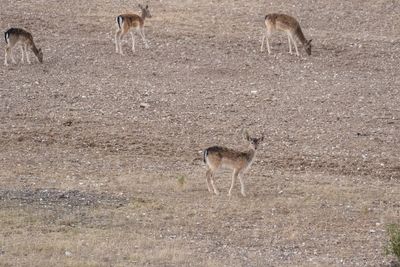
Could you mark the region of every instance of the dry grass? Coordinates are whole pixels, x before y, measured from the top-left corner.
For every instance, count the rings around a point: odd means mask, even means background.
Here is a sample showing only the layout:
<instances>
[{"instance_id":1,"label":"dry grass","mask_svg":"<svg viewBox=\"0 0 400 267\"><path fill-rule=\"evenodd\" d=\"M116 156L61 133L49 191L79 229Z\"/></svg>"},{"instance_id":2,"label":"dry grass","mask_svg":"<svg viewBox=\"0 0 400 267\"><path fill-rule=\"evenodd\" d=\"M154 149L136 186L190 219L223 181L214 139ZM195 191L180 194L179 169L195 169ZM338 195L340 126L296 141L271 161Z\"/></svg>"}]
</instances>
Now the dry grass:
<instances>
[{"instance_id":1,"label":"dry grass","mask_svg":"<svg viewBox=\"0 0 400 267\"><path fill-rule=\"evenodd\" d=\"M399 218L393 200L400 192L396 189L385 193L377 183L366 185L357 185L343 177L336 177L301 175L296 176L296 182L287 180L294 177L276 175L272 180L265 181L265 185L247 198L235 197L222 196L216 197L208 195L205 190L201 190L204 181L192 181L183 190L176 182L175 177L171 177L170 181L158 179L149 185L157 192L162 192L160 188L171 190L155 196L147 194L146 198L131 199L121 205L121 201L110 202L106 205L66 207L43 205L39 202L14 206L21 200L3 201L1 230L3 238L0 246L4 252L1 258L3 264L13 265L17 262L22 265L49 266L59 263L68 266L124 266L128 265L141 266L149 264L153 266L203 266L240 265L244 262L251 262L257 265L273 265L284 260L295 267L307 254L308 262L305 266L325 262L332 265L341 264L355 265L364 257L381 254L386 234L384 225ZM363 254L357 254L349 245L363 247ZM281 188L268 188L268 184L280 181ZM125 183L130 189L136 185L126 179ZM222 260L220 255L230 255L229 259ZM261 255L276 255L275 260ZM226 192L229 187L220 185ZM330 178L335 184L329 183Z\"/></svg>"}]
</instances>

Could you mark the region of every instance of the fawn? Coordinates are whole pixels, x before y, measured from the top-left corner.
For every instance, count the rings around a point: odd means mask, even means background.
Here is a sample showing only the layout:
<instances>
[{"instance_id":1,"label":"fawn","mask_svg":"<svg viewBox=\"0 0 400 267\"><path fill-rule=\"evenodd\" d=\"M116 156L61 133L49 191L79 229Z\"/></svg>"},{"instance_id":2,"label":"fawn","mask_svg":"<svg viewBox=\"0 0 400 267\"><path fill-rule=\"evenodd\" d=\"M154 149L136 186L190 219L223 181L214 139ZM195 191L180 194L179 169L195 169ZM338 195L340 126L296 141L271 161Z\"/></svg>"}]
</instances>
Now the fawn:
<instances>
[{"instance_id":1,"label":"fawn","mask_svg":"<svg viewBox=\"0 0 400 267\"><path fill-rule=\"evenodd\" d=\"M287 33L288 37L289 49L289 53L292 54L292 50L291 43L293 43L296 51L297 56L299 56L298 48L294 39L294 36L298 36L297 37L303 45L307 54L311 55L311 40L307 40L304 35L298 22L296 19L288 15L282 14L268 14L265 18L265 22L266 30L262 40L261 51L263 51L264 43L265 38L267 43L268 54L271 53L268 39L274 31L282 31Z\"/></svg>"},{"instance_id":2,"label":"fawn","mask_svg":"<svg viewBox=\"0 0 400 267\"><path fill-rule=\"evenodd\" d=\"M123 14L116 17L117 26L117 30L115 36L116 52L121 54L123 54L122 49L121 41L125 34L130 30L135 28L142 38L146 48L149 47L145 38L144 29L144 22L146 18L150 18L152 17L148 8L147 4L145 8L141 4L138 5L141 10L141 16L134 14ZM132 46L132 51L135 52L135 40L133 32L131 30Z\"/></svg>"},{"instance_id":3,"label":"fawn","mask_svg":"<svg viewBox=\"0 0 400 267\"><path fill-rule=\"evenodd\" d=\"M215 146L207 148L203 152L203 160L208 167L206 174L207 187L209 192L212 192L212 188L216 195L220 194L214 184L214 173L221 167L226 167L233 170L231 184L228 195L231 196L232 190L234 186L237 177L238 177L241 185L241 195L246 196L245 192L244 185L241 175L246 170L250 167L254 160L255 154L259 144L264 140L264 135L261 136L261 138L251 138L247 132L245 134L245 139L250 143L248 151L240 151L219 146ZM210 183L212 187L211 190Z\"/></svg>"},{"instance_id":4,"label":"fawn","mask_svg":"<svg viewBox=\"0 0 400 267\"><path fill-rule=\"evenodd\" d=\"M21 44L22 58L21 62L24 62L24 52L26 57L28 64L32 64L29 58L28 49L29 47L34 53L41 64L43 61L43 54L41 49L36 47L31 33L30 33L25 30L18 28L9 28L5 33L5 40L6 44L5 51L5 58L4 65L8 65L7 59L9 53L12 59L12 63L16 64L13 54L12 50L17 44Z\"/></svg>"}]
</instances>

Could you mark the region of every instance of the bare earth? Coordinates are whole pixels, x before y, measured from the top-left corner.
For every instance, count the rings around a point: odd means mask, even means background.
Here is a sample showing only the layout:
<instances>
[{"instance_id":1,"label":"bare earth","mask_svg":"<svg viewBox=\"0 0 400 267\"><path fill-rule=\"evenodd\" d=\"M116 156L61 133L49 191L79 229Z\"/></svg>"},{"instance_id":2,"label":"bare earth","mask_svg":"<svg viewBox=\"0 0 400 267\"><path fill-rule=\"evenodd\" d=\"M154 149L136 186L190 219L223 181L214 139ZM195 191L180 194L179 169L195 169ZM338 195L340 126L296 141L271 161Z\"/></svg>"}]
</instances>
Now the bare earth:
<instances>
[{"instance_id":1,"label":"bare earth","mask_svg":"<svg viewBox=\"0 0 400 267\"><path fill-rule=\"evenodd\" d=\"M400 2L395 0L310 1L213 1L165 0L148 2L153 18L146 20L145 30L151 49L145 49L140 37L136 37L136 53L132 53L130 37L123 43L124 56L116 54L113 41L116 15L129 11L138 12L137 3L129 1L89 1L1 0L0 28L23 27L33 33L36 43L44 52L44 63L40 65L31 53L32 65L22 64L0 67L0 266L349 266L392 266L394 258L384 255L387 223L400 223ZM207 191L204 166L199 151L213 144L241 149L247 147L241 135L243 128L255 135L265 134L266 138L251 169L244 176L248 197L241 197L238 183L231 198L227 196L231 175L229 171L218 172L217 186L223 194L216 197ZM301 58L288 54L287 36L278 33L271 38L272 56L260 51L264 15L273 12L283 12L297 17L307 38L313 38L313 54L308 57L300 46ZM18 48L15 54L19 62L21 52Z\"/></svg>"}]
</instances>

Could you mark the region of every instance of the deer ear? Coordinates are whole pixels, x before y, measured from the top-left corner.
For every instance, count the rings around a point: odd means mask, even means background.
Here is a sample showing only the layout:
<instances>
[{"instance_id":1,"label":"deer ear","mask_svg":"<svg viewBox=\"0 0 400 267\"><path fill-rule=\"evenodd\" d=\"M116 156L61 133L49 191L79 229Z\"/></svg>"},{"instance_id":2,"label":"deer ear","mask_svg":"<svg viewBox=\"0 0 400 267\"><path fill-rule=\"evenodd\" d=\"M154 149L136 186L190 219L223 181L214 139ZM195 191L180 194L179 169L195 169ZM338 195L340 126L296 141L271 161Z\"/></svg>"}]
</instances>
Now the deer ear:
<instances>
[{"instance_id":1,"label":"deer ear","mask_svg":"<svg viewBox=\"0 0 400 267\"><path fill-rule=\"evenodd\" d=\"M308 41L309 45L312 41L312 39L311 39Z\"/></svg>"},{"instance_id":2,"label":"deer ear","mask_svg":"<svg viewBox=\"0 0 400 267\"><path fill-rule=\"evenodd\" d=\"M148 9L148 5L146 5L146 9Z\"/></svg>"},{"instance_id":3,"label":"deer ear","mask_svg":"<svg viewBox=\"0 0 400 267\"><path fill-rule=\"evenodd\" d=\"M140 4L138 4L138 7L142 9L142 5Z\"/></svg>"}]
</instances>

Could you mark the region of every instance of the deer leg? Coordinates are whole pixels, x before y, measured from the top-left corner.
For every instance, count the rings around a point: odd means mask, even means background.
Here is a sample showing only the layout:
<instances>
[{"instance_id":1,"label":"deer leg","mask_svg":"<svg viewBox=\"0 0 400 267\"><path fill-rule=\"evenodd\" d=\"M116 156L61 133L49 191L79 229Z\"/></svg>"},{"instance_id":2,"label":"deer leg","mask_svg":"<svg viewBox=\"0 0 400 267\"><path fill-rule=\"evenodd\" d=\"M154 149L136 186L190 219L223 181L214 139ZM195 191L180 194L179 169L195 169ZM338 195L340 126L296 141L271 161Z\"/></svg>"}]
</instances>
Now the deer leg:
<instances>
[{"instance_id":1,"label":"deer leg","mask_svg":"<svg viewBox=\"0 0 400 267\"><path fill-rule=\"evenodd\" d=\"M212 192L211 185L210 185L212 173L211 169L208 169L206 173L206 177L207 187L209 192Z\"/></svg>"},{"instance_id":2,"label":"deer leg","mask_svg":"<svg viewBox=\"0 0 400 267\"><path fill-rule=\"evenodd\" d=\"M289 54L293 54L292 53L291 38L289 32L288 35L288 40L289 50Z\"/></svg>"},{"instance_id":3,"label":"deer leg","mask_svg":"<svg viewBox=\"0 0 400 267\"><path fill-rule=\"evenodd\" d=\"M231 196L232 190L234 186L236 179L238 176L238 172L239 174L238 170L234 169L232 176L232 180L230 190L229 188L228 196Z\"/></svg>"},{"instance_id":4,"label":"deer leg","mask_svg":"<svg viewBox=\"0 0 400 267\"><path fill-rule=\"evenodd\" d=\"M120 35L119 44L119 51L120 49L119 53L122 55L123 55L122 46L122 40L126 33L122 32Z\"/></svg>"},{"instance_id":5,"label":"deer leg","mask_svg":"<svg viewBox=\"0 0 400 267\"><path fill-rule=\"evenodd\" d=\"M145 45L145 48L148 49L149 47L149 46L146 39L145 38L144 28L142 27L143 28L139 28L139 32Z\"/></svg>"},{"instance_id":6,"label":"deer leg","mask_svg":"<svg viewBox=\"0 0 400 267\"><path fill-rule=\"evenodd\" d=\"M266 37L266 41L267 45L268 54L272 54L271 53L269 42L269 38L271 35L271 33L267 31Z\"/></svg>"},{"instance_id":7,"label":"deer leg","mask_svg":"<svg viewBox=\"0 0 400 267\"><path fill-rule=\"evenodd\" d=\"M120 49L119 45L120 41L121 29L118 29L116 32L115 37L116 53L120 53Z\"/></svg>"},{"instance_id":8,"label":"deer leg","mask_svg":"<svg viewBox=\"0 0 400 267\"><path fill-rule=\"evenodd\" d=\"M239 174L239 179L241 186L241 192L242 196L246 197L244 196L246 196L245 192L244 181L243 183L243 179Z\"/></svg>"},{"instance_id":9,"label":"deer leg","mask_svg":"<svg viewBox=\"0 0 400 267\"><path fill-rule=\"evenodd\" d=\"M215 194L218 195L219 195L219 192L214 183L213 175L212 174L211 183L211 184L213 188Z\"/></svg>"},{"instance_id":10,"label":"deer leg","mask_svg":"<svg viewBox=\"0 0 400 267\"><path fill-rule=\"evenodd\" d=\"M28 64L32 64L31 63L29 56L28 49L28 45L25 45L24 48L26 57Z\"/></svg>"},{"instance_id":11,"label":"deer leg","mask_svg":"<svg viewBox=\"0 0 400 267\"><path fill-rule=\"evenodd\" d=\"M261 49L260 49L262 53L264 50L264 42L266 37L266 33L264 33L263 36L262 40Z\"/></svg>"},{"instance_id":12,"label":"deer leg","mask_svg":"<svg viewBox=\"0 0 400 267\"><path fill-rule=\"evenodd\" d=\"M6 45L5 52L5 58L4 65L7 66L8 66L8 64L7 59L10 48L7 46Z\"/></svg>"},{"instance_id":13,"label":"deer leg","mask_svg":"<svg viewBox=\"0 0 400 267\"><path fill-rule=\"evenodd\" d=\"M297 45L292 35L290 36L293 43L296 51L296 55L299 56L299 54L298 50Z\"/></svg>"},{"instance_id":14,"label":"deer leg","mask_svg":"<svg viewBox=\"0 0 400 267\"><path fill-rule=\"evenodd\" d=\"M268 54L271 54L269 42L268 36L266 39L267 45Z\"/></svg>"},{"instance_id":15,"label":"deer leg","mask_svg":"<svg viewBox=\"0 0 400 267\"><path fill-rule=\"evenodd\" d=\"M132 52L135 52L135 38L133 33L131 30L130 35L131 33L132 45Z\"/></svg>"},{"instance_id":16,"label":"deer leg","mask_svg":"<svg viewBox=\"0 0 400 267\"><path fill-rule=\"evenodd\" d=\"M21 46L21 63L24 63L24 46Z\"/></svg>"},{"instance_id":17,"label":"deer leg","mask_svg":"<svg viewBox=\"0 0 400 267\"><path fill-rule=\"evenodd\" d=\"M209 175L210 183L212 187L215 194L218 195L219 195L219 192L214 183L214 171L210 169Z\"/></svg>"},{"instance_id":18,"label":"deer leg","mask_svg":"<svg viewBox=\"0 0 400 267\"><path fill-rule=\"evenodd\" d=\"M11 59L13 64L16 64L16 61L14 57L13 50L10 46L9 49L9 51Z\"/></svg>"}]
</instances>

